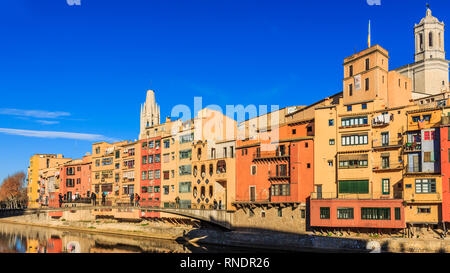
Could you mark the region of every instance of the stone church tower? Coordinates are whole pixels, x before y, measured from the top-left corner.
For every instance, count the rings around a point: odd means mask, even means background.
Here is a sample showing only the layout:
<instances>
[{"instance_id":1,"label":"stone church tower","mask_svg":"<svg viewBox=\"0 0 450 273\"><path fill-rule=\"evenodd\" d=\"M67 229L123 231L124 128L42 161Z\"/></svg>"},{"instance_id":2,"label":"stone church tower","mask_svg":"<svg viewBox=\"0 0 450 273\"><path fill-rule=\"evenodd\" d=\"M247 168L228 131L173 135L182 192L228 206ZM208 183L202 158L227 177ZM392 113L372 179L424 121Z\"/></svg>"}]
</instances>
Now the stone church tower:
<instances>
[{"instance_id":1,"label":"stone church tower","mask_svg":"<svg viewBox=\"0 0 450 273\"><path fill-rule=\"evenodd\" d=\"M155 99L155 93L153 90L149 90L148 89L145 103L141 105L140 124L140 130L139 139L141 139L145 138L145 128L157 125L161 124L160 123L160 108Z\"/></svg>"},{"instance_id":2,"label":"stone church tower","mask_svg":"<svg viewBox=\"0 0 450 273\"><path fill-rule=\"evenodd\" d=\"M396 69L397 72L412 79L413 87L413 99L419 98L431 95L435 95L449 90L449 62L445 58L444 35L445 25L432 15L431 8L427 7L426 15L420 22L414 26L415 44L415 62L411 64Z\"/></svg>"}]
</instances>

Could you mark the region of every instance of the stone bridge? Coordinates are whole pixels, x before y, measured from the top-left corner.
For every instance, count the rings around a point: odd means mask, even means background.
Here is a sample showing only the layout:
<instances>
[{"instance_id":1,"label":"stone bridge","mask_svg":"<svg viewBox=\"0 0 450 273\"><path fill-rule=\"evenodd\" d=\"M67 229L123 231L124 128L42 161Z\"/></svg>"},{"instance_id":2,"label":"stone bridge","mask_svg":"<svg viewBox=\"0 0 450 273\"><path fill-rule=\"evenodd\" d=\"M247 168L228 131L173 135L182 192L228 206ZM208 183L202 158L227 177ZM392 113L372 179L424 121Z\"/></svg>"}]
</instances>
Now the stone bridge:
<instances>
[{"instance_id":1,"label":"stone bridge","mask_svg":"<svg viewBox=\"0 0 450 273\"><path fill-rule=\"evenodd\" d=\"M206 222L217 225L229 230L233 227L233 217L234 211L222 210L208 210L177 208L159 208L151 207L115 206L66 206L59 208L37 208L17 209L13 210L9 209L0 209L0 217L5 217L23 214L37 214L50 212L67 211L89 210L120 209L129 209L142 210L156 212L161 212L181 216Z\"/></svg>"}]
</instances>

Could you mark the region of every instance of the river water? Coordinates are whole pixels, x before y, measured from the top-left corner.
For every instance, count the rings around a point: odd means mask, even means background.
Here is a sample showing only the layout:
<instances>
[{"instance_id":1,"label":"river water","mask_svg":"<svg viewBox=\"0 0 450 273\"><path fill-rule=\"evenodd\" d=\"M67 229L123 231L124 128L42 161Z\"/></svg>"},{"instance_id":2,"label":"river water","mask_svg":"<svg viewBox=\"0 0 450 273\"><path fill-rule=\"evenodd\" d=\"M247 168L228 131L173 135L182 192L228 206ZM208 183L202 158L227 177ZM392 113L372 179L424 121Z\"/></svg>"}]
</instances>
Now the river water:
<instances>
[{"instance_id":1,"label":"river water","mask_svg":"<svg viewBox=\"0 0 450 273\"><path fill-rule=\"evenodd\" d=\"M275 252L271 250L237 247L231 247L212 245L205 245L193 244L181 241L179 242L171 240L134 238L122 236L94 234L82 232L66 231L50 228L44 228L18 224L0 223L0 253L245 253L268 252Z\"/></svg>"}]
</instances>

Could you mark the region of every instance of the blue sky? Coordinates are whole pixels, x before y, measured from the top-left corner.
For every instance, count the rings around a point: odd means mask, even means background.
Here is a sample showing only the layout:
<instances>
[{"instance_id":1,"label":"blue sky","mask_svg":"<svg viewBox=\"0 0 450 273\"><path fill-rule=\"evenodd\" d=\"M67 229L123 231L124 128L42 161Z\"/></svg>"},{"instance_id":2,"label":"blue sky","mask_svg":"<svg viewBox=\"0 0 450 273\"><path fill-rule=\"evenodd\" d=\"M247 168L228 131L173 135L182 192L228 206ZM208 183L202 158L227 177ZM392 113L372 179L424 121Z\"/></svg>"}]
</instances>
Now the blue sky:
<instances>
[{"instance_id":1,"label":"blue sky","mask_svg":"<svg viewBox=\"0 0 450 273\"><path fill-rule=\"evenodd\" d=\"M413 62L413 27L425 14L425 1L413 0L380 0L382 5L368 5L366 0L331 1L267 0L81 0L81 6L69 6L65 0L3 0L0 9L0 141L3 155L0 159L0 180L17 171L26 170L29 157L35 153L61 153L66 157L79 158L91 149L91 144L98 140L132 140L138 138L140 104L144 101L147 88L155 90L162 117L169 116L174 105L183 104L193 107L194 96L202 96L204 105L217 104L225 108L226 104L259 105L305 105L340 91L342 87L342 62L344 58L367 47L367 31L369 18L372 26L372 44L378 43L389 51L391 69ZM450 2L446 0L428 0L434 16L445 22L450 21Z\"/></svg>"}]
</instances>

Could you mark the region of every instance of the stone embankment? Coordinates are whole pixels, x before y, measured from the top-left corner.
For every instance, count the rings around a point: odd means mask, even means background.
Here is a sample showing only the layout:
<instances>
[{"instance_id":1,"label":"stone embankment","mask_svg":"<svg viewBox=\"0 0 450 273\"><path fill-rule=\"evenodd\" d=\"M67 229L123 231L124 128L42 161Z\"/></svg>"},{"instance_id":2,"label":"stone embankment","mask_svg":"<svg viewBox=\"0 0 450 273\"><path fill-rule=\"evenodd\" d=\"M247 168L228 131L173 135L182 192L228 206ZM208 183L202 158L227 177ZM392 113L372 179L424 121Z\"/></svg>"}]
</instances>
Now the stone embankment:
<instances>
[{"instance_id":1,"label":"stone embankment","mask_svg":"<svg viewBox=\"0 0 450 273\"><path fill-rule=\"evenodd\" d=\"M323 236L308 234L295 234L275 232L256 232L230 231L226 232L222 230L199 228L195 226L183 224L176 224L159 221L149 221L145 220L135 223L124 223L107 219L69 220L63 218L55 219L42 215L26 215L2 218L0 222L5 222L55 228L100 234L106 234L134 237L151 238L184 241L194 244L212 244L228 246L251 247L262 249L270 249L287 251L336 252L369 252L434 253L441 252L450 253L450 238L442 239L377 238L367 238Z\"/></svg>"}]
</instances>

